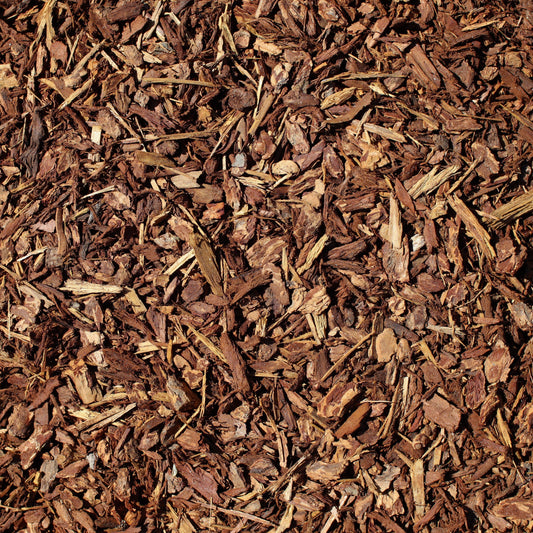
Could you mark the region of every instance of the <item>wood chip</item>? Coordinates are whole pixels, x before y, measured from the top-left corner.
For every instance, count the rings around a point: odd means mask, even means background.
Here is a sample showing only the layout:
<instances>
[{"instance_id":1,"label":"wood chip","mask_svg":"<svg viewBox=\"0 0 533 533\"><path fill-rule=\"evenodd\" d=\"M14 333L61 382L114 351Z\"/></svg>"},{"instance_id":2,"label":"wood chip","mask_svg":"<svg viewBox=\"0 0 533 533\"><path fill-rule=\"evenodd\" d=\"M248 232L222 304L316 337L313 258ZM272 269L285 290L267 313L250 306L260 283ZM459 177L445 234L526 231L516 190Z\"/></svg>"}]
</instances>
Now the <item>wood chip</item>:
<instances>
[{"instance_id":1,"label":"wood chip","mask_svg":"<svg viewBox=\"0 0 533 533\"><path fill-rule=\"evenodd\" d=\"M149 531L366 532L530 530L533 442L531 243L533 236L532 0L493 3L451 0L342 2L338 0L210 2L152 0L0 1L0 480L1 531Z\"/></svg>"},{"instance_id":2,"label":"wood chip","mask_svg":"<svg viewBox=\"0 0 533 533\"><path fill-rule=\"evenodd\" d=\"M459 410L442 397L439 395L434 395L431 399L424 402L424 414L430 421L451 432L457 430L461 419L461 414Z\"/></svg>"}]
</instances>

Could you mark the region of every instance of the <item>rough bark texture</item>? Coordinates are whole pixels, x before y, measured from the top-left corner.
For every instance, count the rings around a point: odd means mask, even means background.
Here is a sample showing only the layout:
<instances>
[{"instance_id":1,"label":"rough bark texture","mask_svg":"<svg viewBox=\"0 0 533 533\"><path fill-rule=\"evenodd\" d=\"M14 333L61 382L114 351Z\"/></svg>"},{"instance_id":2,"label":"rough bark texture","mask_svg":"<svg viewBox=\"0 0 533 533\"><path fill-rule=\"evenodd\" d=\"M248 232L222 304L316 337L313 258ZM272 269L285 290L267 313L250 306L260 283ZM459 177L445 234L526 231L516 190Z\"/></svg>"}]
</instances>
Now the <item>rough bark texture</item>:
<instances>
[{"instance_id":1,"label":"rough bark texture","mask_svg":"<svg viewBox=\"0 0 533 533\"><path fill-rule=\"evenodd\" d=\"M533 9L532 2L277 0L223 2L179 0L25 0L0 3L0 531L89 531L426 532L530 530L533 510L533 341L532 238L533 216L533 62Z\"/></svg>"}]
</instances>

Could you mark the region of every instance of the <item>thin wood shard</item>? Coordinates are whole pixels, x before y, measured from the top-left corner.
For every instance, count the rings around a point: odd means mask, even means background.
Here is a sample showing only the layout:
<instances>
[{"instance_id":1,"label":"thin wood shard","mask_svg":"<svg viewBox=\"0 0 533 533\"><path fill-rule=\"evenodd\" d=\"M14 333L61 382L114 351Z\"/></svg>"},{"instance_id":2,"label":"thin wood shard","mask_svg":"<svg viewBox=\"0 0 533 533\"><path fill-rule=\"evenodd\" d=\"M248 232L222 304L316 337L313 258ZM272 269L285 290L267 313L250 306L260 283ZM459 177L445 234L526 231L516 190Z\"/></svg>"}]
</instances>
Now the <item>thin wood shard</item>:
<instances>
[{"instance_id":1,"label":"thin wood shard","mask_svg":"<svg viewBox=\"0 0 533 533\"><path fill-rule=\"evenodd\" d=\"M533 142L533 0L513 2L433 1L248 0L229 2L148 0L0 1L0 531L201 531L280 533L483 531L532 530L533 424L532 332Z\"/></svg>"},{"instance_id":2,"label":"thin wood shard","mask_svg":"<svg viewBox=\"0 0 533 533\"><path fill-rule=\"evenodd\" d=\"M403 232L399 208L397 200L391 196L390 201L390 210L387 242L383 249L383 263L385 270L391 279L401 282L405 282L409 281L409 250L407 240L403 238Z\"/></svg>"},{"instance_id":3,"label":"thin wood shard","mask_svg":"<svg viewBox=\"0 0 533 533\"><path fill-rule=\"evenodd\" d=\"M410 473L412 486L413 498L415 505L415 518L418 519L424 515L425 511L425 505L426 501L425 496L425 475L423 459L416 459L412 464L410 468Z\"/></svg>"},{"instance_id":4,"label":"thin wood shard","mask_svg":"<svg viewBox=\"0 0 533 533\"><path fill-rule=\"evenodd\" d=\"M494 260L496 256L495 251L491 244L489 234L462 200L455 195L452 195L448 200L451 206L454 210L461 218L467 229L479 245L482 252L489 260Z\"/></svg>"},{"instance_id":5,"label":"thin wood shard","mask_svg":"<svg viewBox=\"0 0 533 533\"><path fill-rule=\"evenodd\" d=\"M58 255L63 256L67 253L68 249L68 244L65 233L63 214L63 208L56 208L56 230L58 242Z\"/></svg>"},{"instance_id":6,"label":"thin wood shard","mask_svg":"<svg viewBox=\"0 0 533 533\"><path fill-rule=\"evenodd\" d=\"M115 285L106 285L72 279L66 281L61 290L78 295L101 294L119 294L124 290L123 287Z\"/></svg>"},{"instance_id":7,"label":"thin wood shard","mask_svg":"<svg viewBox=\"0 0 533 533\"><path fill-rule=\"evenodd\" d=\"M501 228L508 224L533 211L533 190L531 190L513 199L490 213L490 216L486 216L487 222L492 226L497 229Z\"/></svg>"},{"instance_id":8,"label":"thin wood shard","mask_svg":"<svg viewBox=\"0 0 533 533\"><path fill-rule=\"evenodd\" d=\"M456 165L452 165L439 171L437 166L435 167L416 182L408 191L410 196L415 200L421 196L432 192L438 188L449 179L458 171L460 167Z\"/></svg>"},{"instance_id":9,"label":"thin wood shard","mask_svg":"<svg viewBox=\"0 0 533 533\"><path fill-rule=\"evenodd\" d=\"M175 168L176 164L169 158L161 154L139 151L135 153L136 159L142 163L152 166L159 166L165 168Z\"/></svg>"},{"instance_id":10,"label":"thin wood shard","mask_svg":"<svg viewBox=\"0 0 533 533\"><path fill-rule=\"evenodd\" d=\"M216 257L212 247L207 238L197 233L192 233L189 238L190 244L194 251L195 256L202 272L210 286L214 294L218 296L223 296L224 292L222 286L222 281Z\"/></svg>"},{"instance_id":11,"label":"thin wood shard","mask_svg":"<svg viewBox=\"0 0 533 533\"><path fill-rule=\"evenodd\" d=\"M84 361L78 360L71 363L65 373L72 381L82 403L86 404L90 404L98 400L101 394L98 386L94 381L94 379Z\"/></svg>"},{"instance_id":12,"label":"thin wood shard","mask_svg":"<svg viewBox=\"0 0 533 533\"><path fill-rule=\"evenodd\" d=\"M314 245L308 254L303 265L297 268L297 271L300 275L310 269L313 264L321 254L324 249L328 239L328 235L323 235Z\"/></svg>"},{"instance_id":13,"label":"thin wood shard","mask_svg":"<svg viewBox=\"0 0 533 533\"><path fill-rule=\"evenodd\" d=\"M356 88L347 88L340 91L334 93L325 97L322 101L320 105L321 109L325 110L335 105L339 105L345 103L355 94Z\"/></svg>"}]
</instances>

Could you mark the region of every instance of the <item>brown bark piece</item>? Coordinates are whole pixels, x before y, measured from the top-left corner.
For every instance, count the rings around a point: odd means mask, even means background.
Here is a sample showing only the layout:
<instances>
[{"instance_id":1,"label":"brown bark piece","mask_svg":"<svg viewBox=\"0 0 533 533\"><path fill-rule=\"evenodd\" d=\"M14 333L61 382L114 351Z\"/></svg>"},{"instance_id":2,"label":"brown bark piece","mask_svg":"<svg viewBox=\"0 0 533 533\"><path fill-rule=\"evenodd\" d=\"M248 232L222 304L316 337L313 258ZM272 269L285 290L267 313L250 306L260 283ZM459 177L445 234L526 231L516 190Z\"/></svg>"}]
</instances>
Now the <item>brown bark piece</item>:
<instances>
[{"instance_id":1,"label":"brown bark piece","mask_svg":"<svg viewBox=\"0 0 533 533\"><path fill-rule=\"evenodd\" d=\"M360 427L370 410L370 407L368 403L363 403L356 409L340 427L336 430L335 435L338 438L342 438L347 435L350 435L356 432Z\"/></svg>"},{"instance_id":2,"label":"brown bark piece","mask_svg":"<svg viewBox=\"0 0 533 533\"><path fill-rule=\"evenodd\" d=\"M522 302L515 302L509 305L509 310L512 316L514 321L519 328L525 331L530 331L533 327L533 308L530 306Z\"/></svg>"},{"instance_id":3,"label":"brown bark piece","mask_svg":"<svg viewBox=\"0 0 533 533\"><path fill-rule=\"evenodd\" d=\"M123 21L131 20L137 17L141 12L144 6L144 2L141 0L128 0L130 1L121 2L117 7L110 11L107 16L107 20L112 24Z\"/></svg>"},{"instance_id":4,"label":"brown bark piece","mask_svg":"<svg viewBox=\"0 0 533 533\"><path fill-rule=\"evenodd\" d=\"M233 382L235 387L239 390L245 393L251 390L246 373L246 366L242 357L235 344L233 343L228 334L224 332L220 338L220 347L227 360L233 375Z\"/></svg>"},{"instance_id":5,"label":"brown bark piece","mask_svg":"<svg viewBox=\"0 0 533 533\"><path fill-rule=\"evenodd\" d=\"M248 261L252 267L261 267L268 263L277 263L280 259L282 250L286 247L286 242L284 238L280 237L264 237L258 241L247 250L246 254Z\"/></svg>"},{"instance_id":6,"label":"brown bark piece","mask_svg":"<svg viewBox=\"0 0 533 533\"><path fill-rule=\"evenodd\" d=\"M199 405L200 401L198 397L184 381L180 380L173 376L169 376L166 385L167 392L170 398L173 408L177 411L191 410L195 408Z\"/></svg>"},{"instance_id":7,"label":"brown bark piece","mask_svg":"<svg viewBox=\"0 0 533 533\"><path fill-rule=\"evenodd\" d=\"M316 481L320 481L322 482L335 480L339 478L347 466L343 463L328 463L321 461L317 461L307 467L306 472L310 479Z\"/></svg>"},{"instance_id":8,"label":"brown bark piece","mask_svg":"<svg viewBox=\"0 0 533 533\"><path fill-rule=\"evenodd\" d=\"M208 473L201 469L191 467L188 463L177 463L176 467L181 476L183 476L189 485L200 494L206 498L208 502L219 504L223 501L217 493L218 485L212 476Z\"/></svg>"},{"instance_id":9,"label":"brown bark piece","mask_svg":"<svg viewBox=\"0 0 533 533\"><path fill-rule=\"evenodd\" d=\"M485 374L486 378L489 383L504 382L507 380L512 360L510 352L508 348L500 338L495 344L491 352L485 360L484 365Z\"/></svg>"},{"instance_id":10,"label":"brown bark piece","mask_svg":"<svg viewBox=\"0 0 533 533\"><path fill-rule=\"evenodd\" d=\"M30 432L32 428L33 414L25 405L15 405L13 411L8 420L8 433L13 436L23 438Z\"/></svg>"},{"instance_id":11,"label":"brown bark piece","mask_svg":"<svg viewBox=\"0 0 533 533\"><path fill-rule=\"evenodd\" d=\"M24 443L20 445L18 450L20 454L20 462L22 469L27 470L33 463L42 449L50 440L53 437L54 431L46 427L38 425L30 437Z\"/></svg>"},{"instance_id":12,"label":"brown bark piece","mask_svg":"<svg viewBox=\"0 0 533 533\"><path fill-rule=\"evenodd\" d=\"M386 363L390 361L395 354L397 349L397 344L396 337L393 330L390 328L386 328L376 337L375 344L375 349L377 357L378 362L382 363Z\"/></svg>"},{"instance_id":13,"label":"brown bark piece","mask_svg":"<svg viewBox=\"0 0 533 533\"><path fill-rule=\"evenodd\" d=\"M509 520L530 520L533 512L533 499L521 497L512 497L503 500L492 509L492 512L497 516L505 518Z\"/></svg>"},{"instance_id":14,"label":"brown bark piece","mask_svg":"<svg viewBox=\"0 0 533 533\"><path fill-rule=\"evenodd\" d=\"M458 429L461 418L461 412L454 406L445 399L439 395L434 395L431 399L424 402L424 414L430 421L451 432L455 431Z\"/></svg>"},{"instance_id":15,"label":"brown bark piece","mask_svg":"<svg viewBox=\"0 0 533 533\"><path fill-rule=\"evenodd\" d=\"M439 89L441 80L437 71L423 50L417 43L407 55L408 61L414 73L421 83L433 91Z\"/></svg>"},{"instance_id":16,"label":"brown bark piece","mask_svg":"<svg viewBox=\"0 0 533 533\"><path fill-rule=\"evenodd\" d=\"M471 409L477 409L484 401L486 397L485 382L485 374L480 370L470 377L465 387L465 404Z\"/></svg>"},{"instance_id":17,"label":"brown bark piece","mask_svg":"<svg viewBox=\"0 0 533 533\"><path fill-rule=\"evenodd\" d=\"M449 0L339 2L162 0L0 1L0 490L2 531L258 531L450 531L527 529L533 453L532 308L533 168L532 0L495 3Z\"/></svg>"},{"instance_id":18,"label":"brown bark piece","mask_svg":"<svg viewBox=\"0 0 533 533\"><path fill-rule=\"evenodd\" d=\"M356 396L358 392L357 386L353 383L339 384L334 385L328 392L317 406L318 415L328 418L341 416L346 407Z\"/></svg>"}]
</instances>

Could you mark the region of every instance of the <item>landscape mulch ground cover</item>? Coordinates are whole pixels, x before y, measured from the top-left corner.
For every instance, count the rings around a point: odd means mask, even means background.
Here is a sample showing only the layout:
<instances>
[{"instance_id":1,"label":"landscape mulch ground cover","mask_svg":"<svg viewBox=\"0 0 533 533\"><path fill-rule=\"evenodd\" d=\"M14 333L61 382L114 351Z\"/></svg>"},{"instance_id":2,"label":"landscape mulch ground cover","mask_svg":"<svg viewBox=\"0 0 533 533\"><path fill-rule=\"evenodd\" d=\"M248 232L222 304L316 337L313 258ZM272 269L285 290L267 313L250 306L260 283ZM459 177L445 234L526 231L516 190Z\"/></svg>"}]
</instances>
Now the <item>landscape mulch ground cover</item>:
<instances>
[{"instance_id":1,"label":"landscape mulch ground cover","mask_svg":"<svg viewBox=\"0 0 533 533\"><path fill-rule=\"evenodd\" d=\"M172 0L2 0L0 10L0 531L109 532L217 531L380 532L527 531L533 529L533 225L533 1L524 1Z\"/></svg>"}]
</instances>

